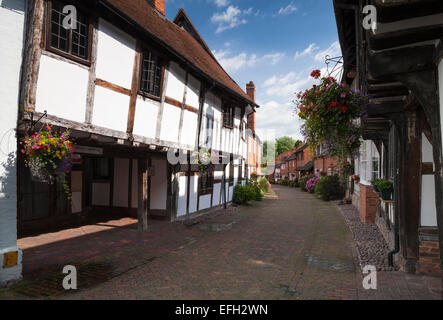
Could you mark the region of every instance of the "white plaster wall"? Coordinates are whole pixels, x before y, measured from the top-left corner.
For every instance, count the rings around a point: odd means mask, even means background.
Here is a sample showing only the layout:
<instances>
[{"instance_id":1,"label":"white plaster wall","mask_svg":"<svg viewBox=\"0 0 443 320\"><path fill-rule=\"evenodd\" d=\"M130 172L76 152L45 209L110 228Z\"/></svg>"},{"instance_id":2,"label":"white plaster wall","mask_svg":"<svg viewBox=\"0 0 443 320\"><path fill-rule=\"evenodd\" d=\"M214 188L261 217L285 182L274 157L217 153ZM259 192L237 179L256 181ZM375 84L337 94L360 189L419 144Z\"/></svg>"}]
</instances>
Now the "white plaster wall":
<instances>
[{"instance_id":1,"label":"white plaster wall","mask_svg":"<svg viewBox=\"0 0 443 320\"><path fill-rule=\"evenodd\" d=\"M113 205L116 207L120 207L127 208L128 206L129 175L129 167L130 159L124 159L114 158L114 175Z\"/></svg>"},{"instance_id":2,"label":"white plaster wall","mask_svg":"<svg viewBox=\"0 0 443 320\"><path fill-rule=\"evenodd\" d=\"M214 184L213 193L213 201L212 206L214 207L220 205L221 199L221 190L222 184L220 183L216 184Z\"/></svg>"},{"instance_id":3,"label":"white plaster wall","mask_svg":"<svg viewBox=\"0 0 443 320\"><path fill-rule=\"evenodd\" d=\"M40 66L36 95L36 111L41 112L47 111L51 115L81 123L85 121L86 103L88 80L88 70L82 67L55 59L45 55L41 55Z\"/></svg>"},{"instance_id":4,"label":"white plaster wall","mask_svg":"<svg viewBox=\"0 0 443 320\"><path fill-rule=\"evenodd\" d=\"M92 205L95 206L109 206L110 204L110 183L93 183L92 186Z\"/></svg>"},{"instance_id":5,"label":"white plaster wall","mask_svg":"<svg viewBox=\"0 0 443 320\"><path fill-rule=\"evenodd\" d=\"M135 55L136 40L124 32L103 19L99 19L99 25L97 49L97 59L96 74L97 78L107 81L125 88L130 89L132 84L132 78Z\"/></svg>"},{"instance_id":6,"label":"white plaster wall","mask_svg":"<svg viewBox=\"0 0 443 320\"><path fill-rule=\"evenodd\" d=\"M178 142L178 138L179 128L180 121L181 109L171 105L165 103L163 112L160 139L164 141L173 142ZM169 84L169 78L168 81Z\"/></svg>"},{"instance_id":7,"label":"white plaster wall","mask_svg":"<svg viewBox=\"0 0 443 320\"><path fill-rule=\"evenodd\" d=\"M201 83L195 78L191 75L189 75L188 78L188 88L186 98L186 104L193 107L198 109L199 107L199 103L200 89Z\"/></svg>"},{"instance_id":8,"label":"white plaster wall","mask_svg":"<svg viewBox=\"0 0 443 320\"><path fill-rule=\"evenodd\" d=\"M182 144L194 147L195 145L197 131L198 123L198 115L195 113L188 111L184 110L183 124L182 131L180 136L181 140L181 144Z\"/></svg>"},{"instance_id":9,"label":"white plaster wall","mask_svg":"<svg viewBox=\"0 0 443 320\"><path fill-rule=\"evenodd\" d=\"M151 197L150 201L151 201L150 209L157 210L166 210L167 206L167 161L162 159L152 159L152 166L154 167L155 173L151 178Z\"/></svg>"},{"instance_id":10,"label":"white plaster wall","mask_svg":"<svg viewBox=\"0 0 443 320\"><path fill-rule=\"evenodd\" d=\"M0 109L2 113L0 124L0 137L4 137L0 144L0 193L0 287L8 281L21 279L22 266L22 252L17 246L17 221L16 172L15 160L16 144L15 134L13 130L16 126L18 107L20 72L22 57L25 2L24 0L0 0ZM18 251L18 266L3 269L3 253ZM11 162L7 165L9 155L11 155Z\"/></svg>"},{"instance_id":11,"label":"white plaster wall","mask_svg":"<svg viewBox=\"0 0 443 320\"><path fill-rule=\"evenodd\" d=\"M177 217L180 217L186 215L187 205L187 191L188 177L186 176L180 176L179 179L179 189L178 198L177 213Z\"/></svg>"},{"instance_id":12,"label":"white plaster wall","mask_svg":"<svg viewBox=\"0 0 443 320\"><path fill-rule=\"evenodd\" d=\"M437 214L435 196L435 180L434 175L423 175L422 178L421 208L421 226L428 227L437 227ZM422 138L422 162L428 162L433 163L433 147L427 138L423 133Z\"/></svg>"},{"instance_id":13,"label":"white plaster wall","mask_svg":"<svg viewBox=\"0 0 443 320\"><path fill-rule=\"evenodd\" d=\"M197 210L198 190L198 177L194 175L195 176L191 176L190 187L190 197L189 212L192 213L196 212Z\"/></svg>"},{"instance_id":14,"label":"white plaster wall","mask_svg":"<svg viewBox=\"0 0 443 320\"><path fill-rule=\"evenodd\" d=\"M205 196L200 196L199 210L203 210L211 208L211 195L203 195Z\"/></svg>"},{"instance_id":15,"label":"white plaster wall","mask_svg":"<svg viewBox=\"0 0 443 320\"><path fill-rule=\"evenodd\" d=\"M129 105L130 97L102 87L96 86L95 98L92 121L92 124L98 126L122 132L126 132L127 128Z\"/></svg>"},{"instance_id":16,"label":"white plaster wall","mask_svg":"<svg viewBox=\"0 0 443 320\"><path fill-rule=\"evenodd\" d=\"M149 99L145 99L138 97L136 105L136 108L133 133L147 138L155 139L158 111L159 113L159 103L155 101Z\"/></svg>"},{"instance_id":17,"label":"white plaster wall","mask_svg":"<svg viewBox=\"0 0 443 320\"><path fill-rule=\"evenodd\" d=\"M166 96L176 100L182 103L183 99L185 86L185 80L186 74L184 70L176 63L172 61L169 66L169 71L166 92Z\"/></svg>"}]
</instances>

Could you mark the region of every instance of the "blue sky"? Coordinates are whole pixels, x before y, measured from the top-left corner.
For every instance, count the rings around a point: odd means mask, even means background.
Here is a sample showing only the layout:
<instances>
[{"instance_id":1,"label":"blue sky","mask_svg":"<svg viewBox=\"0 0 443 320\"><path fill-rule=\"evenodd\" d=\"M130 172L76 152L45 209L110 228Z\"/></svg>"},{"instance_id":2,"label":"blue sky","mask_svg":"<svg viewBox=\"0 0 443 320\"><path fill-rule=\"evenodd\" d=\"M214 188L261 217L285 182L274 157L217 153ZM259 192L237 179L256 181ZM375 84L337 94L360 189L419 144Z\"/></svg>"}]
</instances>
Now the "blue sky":
<instances>
[{"instance_id":1,"label":"blue sky","mask_svg":"<svg viewBox=\"0 0 443 320\"><path fill-rule=\"evenodd\" d=\"M308 76L313 69L326 70L325 55L339 56L340 52L333 8L331 0L166 0L166 15L172 21L179 9L183 7L199 32L224 68L244 90L247 82L253 80L256 86L256 100L261 107L257 112L257 128L262 139L266 139L274 134L278 137L288 135L300 140L300 121L294 113L294 105L292 101L295 97L294 93L312 86L314 81Z\"/></svg>"}]
</instances>

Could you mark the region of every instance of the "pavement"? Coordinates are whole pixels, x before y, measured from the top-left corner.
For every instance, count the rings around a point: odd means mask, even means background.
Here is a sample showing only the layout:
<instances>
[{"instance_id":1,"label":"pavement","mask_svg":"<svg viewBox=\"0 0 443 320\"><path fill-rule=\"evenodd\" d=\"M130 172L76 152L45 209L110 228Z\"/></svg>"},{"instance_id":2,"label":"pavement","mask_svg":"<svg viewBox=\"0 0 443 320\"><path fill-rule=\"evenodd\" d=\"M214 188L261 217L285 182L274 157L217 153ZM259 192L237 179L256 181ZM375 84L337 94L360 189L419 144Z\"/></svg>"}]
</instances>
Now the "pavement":
<instances>
[{"instance_id":1,"label":"pavement","mask_svg":"<svg viewBox=\"0 0 443 320\"><path fill-rule=\"evenodd\" d=\"M364 290L363 277L351 232L344 219L333 203L324 202L311 195L294 188L273 186L273 192L262 201L238 208L232 207L225 212L221 211L184 223L173 223L150 221L149 233L138 233L135 220L126 219L19 240L19 245L24 251L24 281L8 290L0 290L0 299L92 299L96 300L119 299L169 299L198 300L225 299L278 300L298 300L417 299L441 299L441 278L410 275L400 272L377 272L377 290ZM76 266L78 274L78 290L65 291L61 285L64 275L61 269L68 264Z\"/></svg>"}]
</instances>

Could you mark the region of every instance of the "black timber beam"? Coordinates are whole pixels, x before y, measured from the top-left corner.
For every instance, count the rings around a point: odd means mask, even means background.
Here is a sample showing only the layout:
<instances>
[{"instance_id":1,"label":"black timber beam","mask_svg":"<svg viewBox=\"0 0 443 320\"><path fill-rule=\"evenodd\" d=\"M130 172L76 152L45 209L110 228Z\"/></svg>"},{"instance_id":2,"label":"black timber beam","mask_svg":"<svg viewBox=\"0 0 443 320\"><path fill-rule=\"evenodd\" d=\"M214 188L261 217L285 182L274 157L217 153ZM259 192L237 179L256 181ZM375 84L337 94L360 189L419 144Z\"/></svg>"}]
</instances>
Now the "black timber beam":
<instances>
[{"instance_id":1,"label":"black timber beam","mask_svg":"<svg viewBox=\"0 0 443 320\"><path fill-rule=\"evenodd\" d=\"M404 101L391 101L393 102L379 103L373 103L368 106L367 111L367 115L370 117L377 116L381 116L394 113L399 113L404 111L405 104Z\"/></svg>"},{"instance_id":2,"label":"black timber beam","mask_svg":"<svg viewBox=\"0 0 443 320\"><path fill-rule=\"evenodd\" d=\"M425 70L430 70L435 68L434 58L435 50L435 45L426 45L422 46L417 46L374 53L368 53L368 70L370 75L373 79L389 77L396 75L415 72Z\"/></svg>"},{"instance_id":3,"label":"black timber beam","mask_svg":"<svg viewBox=\"0 0 443 320\"><path fill-rule=\"evenodd\" d=\"M378 22L383 23L389 23L401 20L411 19L425 16L432 15L443 12L443 2L440 0L423 0L414 2L410 1L403 1L403 3L381 4L381 0L376 0L374 4L376 5L377 9Z\"/></svg>"}]
</instances>

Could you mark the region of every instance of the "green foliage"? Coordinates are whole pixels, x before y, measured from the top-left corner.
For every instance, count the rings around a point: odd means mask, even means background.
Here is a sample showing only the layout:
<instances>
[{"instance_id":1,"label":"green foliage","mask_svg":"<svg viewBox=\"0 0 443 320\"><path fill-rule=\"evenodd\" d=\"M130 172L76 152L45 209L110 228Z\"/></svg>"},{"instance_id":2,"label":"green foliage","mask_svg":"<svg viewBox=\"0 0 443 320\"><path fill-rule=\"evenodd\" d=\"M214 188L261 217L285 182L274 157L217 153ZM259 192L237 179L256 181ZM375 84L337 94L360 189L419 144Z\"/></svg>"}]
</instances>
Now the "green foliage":
<instances>
[{"instance_id":1,"label":"green foliage","mask_svg":"<svg viewBox=\"0 0 443 320\"><path fill-rule=\"evenodd\" d=\"M289 186L289 181L287 180L280 180L279 184L283 186Z\"/></svg>"},{"instance_id":2,"label":"green foliage","mask_svg":"<svg viewBox=\"0 0 443 320\"><path fill-rule=\"evenodd\" d=\"M234 203L241 205L243 205L252 200L255 200L257 197L255 188L251 185L246 185L244 186L240 185L236 185L234 189L233 200Z\"/></svg>"},{"instance_id":3,"label":"green foliage","mask_svg":"<svg viewBox=\"0 0 443 320\"><path fill-rule=\"evenodd\" d=\"M303 144L303 141L299 140L298 139L295 143L294 147L298 148L299 147Z\"/></svg>"},{"instance_id":4,"label":"green foliage","mask_svg":"<svg viewBox=\"0 0 443 320\"><path fill-rule=\"evenodd\" d=\"M291 149L295 146L295 142L293 138L285 136L276 140L276 148L275 148L277 156Z\"/></svg>"},{"instance_id":5,"label":"green foliage","mask_svg":"<svg viewBox=\"0 0 443 320\"><path fill-rule=\"evenodd\" d=\"M322 177L315 187L315 194L325 201L338 200L342 197L342 188L340 183L340 179L338 175L333 176L328 176Z\"/></svg>"},{"instance_id":6,"label":"green foliage","mask_svg":"<svg viewBox=\"0 0 443 320\"><path fill-rule=\"evenodd\" d=\"M272 184L276 184L275 179L273 178L268 181Z\"/></svg>"},{"instance_id":7,"label":"green foliage","mask_svg":"<svg viewBox=\"0 0 443 320\"><path fill-rule=\"evenodd\" d=\"M377 186L380 181L380 179L376 178L375 178L371 180L371 184L374 186Z\"/></svg>"},{"instance_id":8,"label":"green foliage","mask_svg":"<svg viewBox=\"0 0 443 320\"><path fill-rule=\"evenodd\" d=\"M294 188L298 188L299 186L298 179L296 179L294 180L289 182L289 186Z\"/></svg>"},{"instance_id":9,"label":"green foliage","mask_svg":"<svg viewBox=\"0 0 443 320\"><path fill-rule=\"evenodd\" d=\"M301 178L300 177L300 181L299 183L300 187L302 190L307 192L306 185L307 182L311 179L317 176L313 175L307 175L309 176L305 176Z\"/></svg>"},{"instance_id":10,"label":"green foliage","mask_svg":"<svg viewBox=\"0 0 443 320\"><path fill-rule=\"evenodd\" d=\"M393 190L393 185L391 181L385 179L381 179L377 185L377 186L380 191L387 190Z\"/></svg>"},{"instance_id":11,"label":"green foliage","mask_svg":"<svg viewBox=\"0 0 443 320\"><path fill-rule=\"evenodd\" d=\"M261 190L265 193L269 192L270 187L269 186L269 182L264 176L258 183Z\"/></svg>"},{"instance_id":12,"label":"green foliage","mask_svg":"<svg viewBox=\"0 0 443 320\"><path fill-rule=\"evenodd\" d=\"M262 201L262 200L264 196L264 192L263 192L258 184L253 184L252 187L254 194L252 201L253 200L258 201Z\"/></svg>"}]
</instances>

